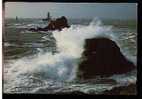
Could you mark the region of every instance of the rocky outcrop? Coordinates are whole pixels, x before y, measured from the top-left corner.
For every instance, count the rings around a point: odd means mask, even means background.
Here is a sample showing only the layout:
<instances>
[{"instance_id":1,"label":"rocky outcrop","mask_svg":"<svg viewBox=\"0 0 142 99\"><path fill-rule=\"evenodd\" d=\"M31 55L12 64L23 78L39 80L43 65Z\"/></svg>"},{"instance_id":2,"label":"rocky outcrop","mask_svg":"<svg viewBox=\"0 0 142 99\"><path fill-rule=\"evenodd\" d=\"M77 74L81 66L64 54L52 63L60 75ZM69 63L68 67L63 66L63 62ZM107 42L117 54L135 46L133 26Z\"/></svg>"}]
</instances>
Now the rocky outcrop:
<instances>
[{"instance_id":1,"label":"rocky outcrop","mask_svg":"<svg viewBox=\"0 0 142 99\"><path fill-rule=\"evenodd\" d=\"M136 95L137 94L137 90L136 86L137 88L136 84L131 84L127 86L114 87L113 89L104 91L102 94L107 95Z\"/></svg>"},{"instance_id":2,"label":"rocky outcrop","mask_svg":"<svg viewBox=\"0 0 142 99\"><path fill-rule=\"evenodd\" d=\"M82 56L83 60L79 65L78 70L78 77L84 79L89 79L99 75L100 76L110 76L114 74L122 74L130 71L134 69L135 67L133 63L129 61L124 57L120 51L120 49L115 42L109 39L105 38L95 38L91 39L87 39L84 48L85 46L85 49Z\"/></svg>"},{"instance_id":3,"label":"rocky outcrop","mask_svg":"<svg viewBox=\"0 0 142 99\"><path fill-rule=\"evenodd\" d=\"M58 18L54 21L51 20L48 26L46 27L45 28L45 29L52 30L61 30L66 27L68 28L69 27L68 22L66 17L62 16L61 18Z\"/></svg>"},{"instance_id":4,"label":"rocky outcrop","mask_svg":"<svg viewBox=\"0 0 142 99\"><path fill-rule=\"evenodd\" d=\"M31 31L43 31L56 30L61 30L66 27L68 28L69 27L67 18L64 16L60 17L62 18L58 18L55 20L50 20L49 24L47 24L49 25L43 28L38 27L37 29L33 28L28 29Z\"/></svg>"}]
</instances>

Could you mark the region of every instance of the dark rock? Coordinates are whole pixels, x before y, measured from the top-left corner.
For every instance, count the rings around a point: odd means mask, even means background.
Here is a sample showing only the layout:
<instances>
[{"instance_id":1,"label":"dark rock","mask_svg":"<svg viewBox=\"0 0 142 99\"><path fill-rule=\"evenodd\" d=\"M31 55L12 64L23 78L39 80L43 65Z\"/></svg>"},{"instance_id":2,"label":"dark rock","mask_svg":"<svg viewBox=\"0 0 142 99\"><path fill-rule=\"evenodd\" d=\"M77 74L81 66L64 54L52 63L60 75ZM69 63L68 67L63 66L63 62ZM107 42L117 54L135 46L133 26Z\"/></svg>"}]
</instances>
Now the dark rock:
<instances>
[{"instance_id":1,"label":"dark rock","mask_svg":"<svg viewBox=\"0 0 142 99\"><path fill-rule=\"evenodd\" d=\"M33 31L33 32L38 30L34 28L30 28L29 31Z\"/></svg>"},{"instance_id":2,"label":"dark rock","mask_svg":"<svg viewBox=\"0 0 142 99\"><path fill-rule=\"evenodd\" d=\"M80 80L76 83L84 84L84 83L88 84L86 83L91 84L109 84L113 85L117 84L116 80L112 79L105 78L102 78L98 79L88 79L84 80Z\"/></svg>"},{"instance_id":3,"label":"dark rock","mask_svg":"<svg viewBox=\"0 0 142 99\"><path fill-rule=\"evenodd\" d=\"M73 91L71 92L60 92L54 93L57 95L89 95L85 93L80 91Z\"/></svg>"},{"instance_id":4,"label":"dark rock","mask_svg":"<svg viewBox=\"0 0 142 99\"><path fill-rule=\"evenodd\" d=\"M42 28L38 27L37 30L40 31L48 31L48 29L44 28Z\"/></svg>"},{"instance_id":5,"label":"dark rock","mask_svg":"<svg viewBox=\"0 0 142 99\"><path fill-rule=\"evenodd\" d=\"M43 31L56 30L61 30L66 27L69 28L68 21L66 17L62 16L61 18L57 18L56 20L50 20L48 26L44 27L45 28L37 27L37 29L33 28L31 28L28 30L33 31Z\"/></svg>"},{"instance_id":6,"label":"dark rock","mask_svg":"<svg viewBox=\"0 0 142 99\"><path fill-rule=\"evenodd\" d=\"M85 46L85 51L83 53L83 57L82 55L83 61L79 64L78 71L78 77L82 79L87 79L94 78L94 77L99 75L100 76L110 76L114 74L122 74L130 71L134 69L135 67L133 63L129 61L124 57L120 51L120 49L115 42L109 39L105 38L95 38L91 39L87 39L84 48Z\"/></svg>"},{"instance_id":7,"label":"dark rock","mask_svg":"<svg viewBox=\"0 0 142 99\"><path fill-rule=\"evenodd\" d=\"M116 87L111 90L107 90L102 93L102 94L107 95L136 95L137 93L136 84L131 84L127 86L124 86Z\"/></svg>"},{"instance_id":8,"label":"dark rock","mask_svg":"<svg viewBox=\"0 0 142 99\"><path fill-rule=\"evenodd\" d=\"M62 16L61 18L57 18L54 22L52 19L47 27L45 27L45 29L52 30L61 30L66 27L69 27L68 22L66 17Z\"/></svg>"}]
</instances>

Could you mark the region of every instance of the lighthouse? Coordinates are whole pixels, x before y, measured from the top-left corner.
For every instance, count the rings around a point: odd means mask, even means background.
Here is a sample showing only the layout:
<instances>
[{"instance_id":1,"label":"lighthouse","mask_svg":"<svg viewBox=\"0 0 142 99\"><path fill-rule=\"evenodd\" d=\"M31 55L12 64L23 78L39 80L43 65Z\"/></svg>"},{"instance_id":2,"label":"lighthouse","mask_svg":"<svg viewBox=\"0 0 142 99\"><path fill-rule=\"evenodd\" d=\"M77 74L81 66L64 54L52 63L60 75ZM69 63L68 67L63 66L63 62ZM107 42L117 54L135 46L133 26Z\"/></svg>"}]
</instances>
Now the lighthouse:
<instances>
[{"instance_id":1,"label":"lighthouse","mask_svg":"<svg viewBox=\"0 0 142 99\"><path fill-rule=\"evenodd\" d=\"M47 14L47 20L51 20L51 17L49 11Z\"/></svg>"},{"instance_id":2,"label":"lighthouse","mask_svg":"<svg viewBox=\"0 0 142 99\"><path fill-rule=\"evenodd\" d=\"M18 17L16 16L15 20L18 21Z\"/></svg>"},{"instance_id":3,"label":"lighthouse","mask_svg":"<svg viewBox=\"0 0 142 99\"><path fill-rule=\"evenodd\" d=\"M51 19L50 12L47 13L47 18L41 20L46 21L50 21Z\"/></svg>"}]
</instances>

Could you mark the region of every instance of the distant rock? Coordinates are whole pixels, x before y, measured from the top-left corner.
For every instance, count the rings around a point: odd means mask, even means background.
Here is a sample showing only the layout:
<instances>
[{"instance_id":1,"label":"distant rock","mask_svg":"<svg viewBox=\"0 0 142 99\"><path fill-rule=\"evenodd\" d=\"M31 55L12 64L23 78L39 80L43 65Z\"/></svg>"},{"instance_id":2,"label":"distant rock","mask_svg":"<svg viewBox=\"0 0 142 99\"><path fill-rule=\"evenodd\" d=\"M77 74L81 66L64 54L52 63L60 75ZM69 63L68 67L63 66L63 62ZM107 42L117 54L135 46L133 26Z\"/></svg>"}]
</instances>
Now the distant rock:
<instances>
[{"instance_id":1,"label":"distant rock","mask_svg":"<svg viewBox=\"0 0 142 99\"><path fill-rule=\"evenodd\" d=\"M34 28L31 28L27 30L32 31L33 31L33 32L38 30Z\"/></svg>"},{"instance_id":2,"label":"distant rock","mask_svg":"<svg viewBox=\"0 0 142 99\"><path fill-rule=\"evenodd\" d=\"M94 77L99 75L100 76L110 76L114 74L122 74L130 71L134 69L135 67L133 63L129 61L124 57L120 51L120 49L115 42L109 39L105 38L95 38L91 39L86 39L85 45L85 49L82 56L83 60L79 65L78 70L78 74L77 72L78 78L85 79L87 79L94 78Z\"/></svg>"},{"instance_id":3,"label":"distant rock","mask_svg":"<svg viewBox=\"0 0 142 99\"><path fill-rule=\"evenodd\" d=\"M33 28L28 29L31 31L43 31L56 30L60 30L60 31L64 28L69 28L68 21L66 17L64 16L60 17L62 18L58 18L55 20L50 20L48 26L47 26L43 28L38 27L37 29Z\"/></svg>"},{"instance_id":4,"label":"distant rock","mask_svg":"<svg viewBox=\"0 0 142 99\"><path fill-rule=\"evenodd\" d=\"M49 25L46 27L45 28L45 29L52 30L61 30L66 27L68 28L69 27L67 18L64 16L60 17L62 18L58 18L54 21L50 21Z\"/></svg>"}]
</instances>

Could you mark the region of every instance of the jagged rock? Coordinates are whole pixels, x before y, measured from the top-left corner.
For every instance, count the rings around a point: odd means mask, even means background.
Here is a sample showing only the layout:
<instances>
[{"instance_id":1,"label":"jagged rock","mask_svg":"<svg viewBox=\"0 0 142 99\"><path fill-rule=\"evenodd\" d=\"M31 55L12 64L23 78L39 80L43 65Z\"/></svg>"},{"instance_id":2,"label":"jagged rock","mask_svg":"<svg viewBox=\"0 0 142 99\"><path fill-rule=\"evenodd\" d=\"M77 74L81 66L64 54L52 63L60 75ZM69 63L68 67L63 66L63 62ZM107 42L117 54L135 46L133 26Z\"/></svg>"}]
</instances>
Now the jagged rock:
<instances>
[{"instance_id":1,"label":"jagged rock","mask_svg":"<svg viewBox=\"0 0 142 99\"><path fill-rule=\"evenodd\" d=\"M69 27L68 22L66 17L62 16L61 18L58 18L54 21L51 20L48 26L46 27L45 28L45 29L52 30L61 30L66 27Z\"/></svg>"},{"instance_id":2,"label":"jagged rock","mask_svg":"<svg viewBox=\"0 0 142 99\"><path fill-rule=\"evenodd\" d=\"M85 48L85 49L82 56L83 60L79 65L78 70L78 77L84 79L89 79L99 75L100 76L110 76L114 74L122 74L130 71L134 69L135 67L133 63L129 61L124 57L120 51L120 49L115 42L109 39L105 38L94 38L92 39L86 39Z\"/></svg>"},{"instance_id":3,"label":"jagged rock","mask_svg":"<svg viewBox=\"0 0 142 99\"><path fill-rule=\"evenodd\" d=\"M55 19L57 20L50 20L48 26L47 26L43 28L39 27L36 28L38 29L32 28L28 29L31 31L43 31L56 30L61 30L66 27L68 28L69 27L67 18L63 16L60 18Z\"/></svg>"}]
</instances>

